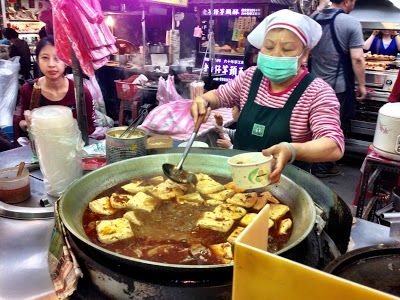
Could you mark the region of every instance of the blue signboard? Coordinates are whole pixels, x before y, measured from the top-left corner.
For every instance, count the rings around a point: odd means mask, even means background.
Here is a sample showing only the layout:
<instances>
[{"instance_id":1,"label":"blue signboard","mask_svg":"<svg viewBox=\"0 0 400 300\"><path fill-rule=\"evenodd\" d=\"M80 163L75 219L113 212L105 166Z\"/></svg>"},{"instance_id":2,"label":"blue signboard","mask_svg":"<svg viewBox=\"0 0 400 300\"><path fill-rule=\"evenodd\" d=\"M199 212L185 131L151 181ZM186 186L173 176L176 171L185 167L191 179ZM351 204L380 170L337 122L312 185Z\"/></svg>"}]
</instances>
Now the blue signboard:
<instances>
[{"instance_id":1,"label":"blue signboard","mask_svg":"<svg viewBox=\"0 0 400 300\"><path fill-rule=\"evenodd\" d=\"M243 71L243 58L241 57L229 56L217 55L215 59L214 67L212 73L215 74L223 74L224 76L214 78L213 80L223 82L227 82L232 79L236 77L239 73ZM209 57L206 57L204 63L203 74L208 74L210 66L210 62Z\"/></svg>"}]
</instances>

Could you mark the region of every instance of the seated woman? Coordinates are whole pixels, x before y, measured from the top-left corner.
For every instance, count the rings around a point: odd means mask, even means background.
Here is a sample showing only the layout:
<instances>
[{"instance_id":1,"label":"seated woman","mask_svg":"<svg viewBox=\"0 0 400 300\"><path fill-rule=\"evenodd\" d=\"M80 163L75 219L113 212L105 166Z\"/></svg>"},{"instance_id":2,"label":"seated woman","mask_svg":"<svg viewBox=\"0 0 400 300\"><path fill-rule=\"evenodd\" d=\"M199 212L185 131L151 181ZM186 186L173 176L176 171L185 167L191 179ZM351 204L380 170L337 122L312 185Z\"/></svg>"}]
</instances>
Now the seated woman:
<instances>
[{"instance_id":1,"label":"seated woman","mask_svg":"<svg viewBox=\"0 0 400 300\"><path fill-rule=\"evenodd\" d=\"M400 41L399 32L392 30L374 30L371 35L364 43L364 51L371 51L371 54L384 55L397 56L397 53L400 52Z\"/></svg>"},{"instance_id":2,"label":"seated woman","mask_svg":"<svg viewBox=\"0 0 400 300\"><path fill-rule=\"evenodd\" d=\"M49 35L40 40L36 47L36 54L38 65L43 76L25 84L21 87L20 94L20 106L19 111L14 121L14 126L19 126L18 136L29 129L31 120L30 111L36 108L47 105L61 105L70 107L74 118L77 118L76 105L73 80L66 78L65 75L66 64L57 57L54 45L54 40L53 36ZM94 122L95 118L95 114L92 97L88 89L84 87L84 92L88 129L88 135L92 134L95 130ZM16 131L14 127L14 135Z\"/></svg>"}]
</instances>

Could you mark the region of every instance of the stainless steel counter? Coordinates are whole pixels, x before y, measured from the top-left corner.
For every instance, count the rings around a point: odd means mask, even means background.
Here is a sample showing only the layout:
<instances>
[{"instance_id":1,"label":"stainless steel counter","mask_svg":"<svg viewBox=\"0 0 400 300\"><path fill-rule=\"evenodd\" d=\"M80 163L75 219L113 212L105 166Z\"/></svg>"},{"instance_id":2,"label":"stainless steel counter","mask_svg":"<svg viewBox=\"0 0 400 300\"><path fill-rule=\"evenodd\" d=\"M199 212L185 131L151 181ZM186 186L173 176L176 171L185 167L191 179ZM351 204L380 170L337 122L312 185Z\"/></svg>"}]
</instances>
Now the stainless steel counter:
<instances>
[{"instance_id":1,"label":"stainless steel counter","mask_svg":"<svg viewBox=\"0 0 400 300\"><path fill-rule=\"evenodd\" d=\"M57 299L53 287L48 268L47 253L51 238L51 234L54 222L52 219L19 220L0 216L0 299ZM363 247L370 246L382 243L389 244L399 243L399 241L389 237L389 227L387 227L363 220L358 219L352 229L351 238L348 251ZM29 162L31 153L29 147L24 147L0 153L0 163L1 167L9 167L17 165L22 160ZM39 195L48 197L44 191L44 186L40 184L40 180L35 183L35 189Z\"/></svg>"}]
</instances>

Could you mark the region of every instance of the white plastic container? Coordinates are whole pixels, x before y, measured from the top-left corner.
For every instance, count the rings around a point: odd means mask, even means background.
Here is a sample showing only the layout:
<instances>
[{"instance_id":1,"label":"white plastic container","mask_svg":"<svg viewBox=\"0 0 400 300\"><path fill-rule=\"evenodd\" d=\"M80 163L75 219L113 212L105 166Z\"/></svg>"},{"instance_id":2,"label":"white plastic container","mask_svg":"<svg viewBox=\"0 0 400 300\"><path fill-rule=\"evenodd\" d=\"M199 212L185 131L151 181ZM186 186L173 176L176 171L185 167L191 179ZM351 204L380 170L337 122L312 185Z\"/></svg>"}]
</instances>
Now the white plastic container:
<instances>
[{"instance_id":1,"label":"white plastic container","mask_svg":"<svg viewBox=\"0 0 400 300\"><path fill-rule=\"evenodd\" d=\"M236 187L240 188L249 189L258 188L266 186L270 184L269 175L271 170L272 164L272 155L268 156L264 156L261 152L249 152L234 156L228 159L228 162L230 165L233 181Z\"/></svg>"},{"instance_id":2,"label":"white plastic container","mask_svg":"<svg viewBox=\"0 0 400 300\"><path fill-rule=\"evenodd\" d=\"M400 160L400 103L388 103L380 107L373 141L374 151L383 157L394 160Z\"/></svg>"},{"instance_id":3,"label":"white plastic container","mask_svg":"<svg viewBox=\"0 0 400 300\"><path fill-rule=\"evenodd\" d=\"M21 202L28 199L31 195L30 190L30 185L29 172L27 169L23 169L22 174L17 177L18 167L12 168L0 169L0 201L12 204Z\"/></svg>"},{"instance_id":4,"label":"white plastic container","mask_svg":"<svg viewBox=\"0 0 400 300\"><path fill-rule=\"evenodd\" d=\"M43 106L32 111L32 134L34 135L35 145L39 161L40 168L44 177L44 183L46 191L49 195L57 197L61 195L68 186L76 179L82 176L83 172L81 167L83 142L81 137L81 133L69 107L55 105L50 106Z\"/></svg>"}]
</instances>

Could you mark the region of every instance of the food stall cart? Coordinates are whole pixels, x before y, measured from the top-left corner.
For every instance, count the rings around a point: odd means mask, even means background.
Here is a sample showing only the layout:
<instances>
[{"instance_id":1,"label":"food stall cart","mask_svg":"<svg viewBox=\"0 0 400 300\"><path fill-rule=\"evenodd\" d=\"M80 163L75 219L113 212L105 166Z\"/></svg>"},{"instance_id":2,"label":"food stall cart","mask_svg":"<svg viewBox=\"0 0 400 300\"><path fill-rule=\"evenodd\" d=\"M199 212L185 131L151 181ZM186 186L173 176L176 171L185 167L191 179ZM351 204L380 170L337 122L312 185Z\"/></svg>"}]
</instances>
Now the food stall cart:
<instances>
[{"instance_id":1,"label":"food stall cart","mask_svg":"<svg viewBox=\"0 0 400 300\"><path fill-rule=\"evenodd\" d=\"M0 269L0 297L7 299L37 298L56 299L48 268L47 260L52 230L54 225L52 214L55 198L46 195L40 170L32 170L31 175L31 182L32 194L31 199L11 207L0 202L0 241L0 256L2 263ZM397 240L389 237L389 228L384 226L359 219L352 227L351 240L348 246L348 251L364 247L383 243L388 244L397 244ZM137 294L156 297L161 295L179 295L179 299L193 299L197 296L203 296L210 292L230 293L231 287L229 282L211 287L204 283L202 287L192 288L189 294L175 284L166 286L164 281L156 286L143 283L135 283ZM332 191L317 180L312 179L312 175L301 172L297 174L299 170L292 166L288 166L284 174L306 188L311 195L318 195L315 199L321 200L321 195L335 195ZM31 148L27 146L0 153L0 166L5 167L15 167L21 160L29 162L32 156ZM91 299L104 297L89 279L90 275L84 272L84 277L79 282L76 296L86 299ZM235 150L211 149L192 149L194 153L200 153L232 156ZM104 271L104 267L83 252L79 254L87 257L93 265L97 265L100 271ZM43 198L47 198L51 207L40 207L38 201ZM170 153L182 152L183 148L171 148ZM99 280L106 282L114 279L102 276Z\"/></svg>"}]
</instances>

